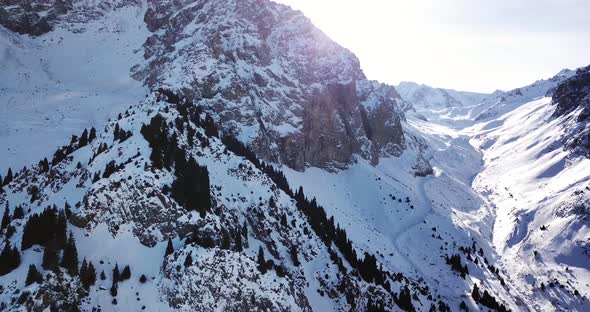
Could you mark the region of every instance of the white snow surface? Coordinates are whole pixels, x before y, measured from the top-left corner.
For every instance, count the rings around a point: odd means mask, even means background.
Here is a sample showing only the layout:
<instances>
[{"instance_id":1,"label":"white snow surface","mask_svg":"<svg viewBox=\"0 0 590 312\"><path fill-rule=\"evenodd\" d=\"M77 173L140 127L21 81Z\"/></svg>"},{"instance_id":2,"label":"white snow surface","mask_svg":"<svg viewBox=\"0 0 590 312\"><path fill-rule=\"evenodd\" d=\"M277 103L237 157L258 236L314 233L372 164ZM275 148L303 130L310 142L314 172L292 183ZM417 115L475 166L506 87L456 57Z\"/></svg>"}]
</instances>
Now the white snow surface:
<instances>
[{"instance_id":1,"label":"white snow surface","mask_svg":"<svg viewBox=\"0 0 590 312\"><path fill-rule=\"evenodd\" d=\"M0 157L3 167L21 168L51 155L56 146L69 143L69 137L81 129L104 125L107 121L148 93L141 83L130 77L130 68L143 59L141 46L149 33L142 20L146 8L130 6L109 13L108 23L101 19L69 24L68 28L60 27L54 31L36 38L16 35L0 26L0 123Z\"/></svg>"}]
</instances>

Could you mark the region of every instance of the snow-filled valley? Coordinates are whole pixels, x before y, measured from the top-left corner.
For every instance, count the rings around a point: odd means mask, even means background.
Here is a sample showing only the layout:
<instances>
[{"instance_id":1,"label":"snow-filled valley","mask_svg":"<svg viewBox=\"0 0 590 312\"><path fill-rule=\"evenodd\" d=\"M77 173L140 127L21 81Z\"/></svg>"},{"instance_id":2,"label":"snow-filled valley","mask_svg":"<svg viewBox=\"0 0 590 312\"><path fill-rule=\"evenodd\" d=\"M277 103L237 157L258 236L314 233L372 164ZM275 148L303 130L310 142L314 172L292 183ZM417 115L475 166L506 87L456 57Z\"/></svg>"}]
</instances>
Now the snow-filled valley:
<instances>
[{"instance_id":1,"label":"snow-filled valley","mask_svg":"<svg viewBox=\"0 0 590 312\"><path fill-rule=\"evenodd\" d=\"M331 41L300 13L270 1L232 0L225 3L205 0L159 1L112 0L108 1L66 0L64 11L53 12L50 5L41 1L29 13L23 1L0 5L0 208L3 215L0 230L0 311L461 311L590 311L590 230L590 168L588 126L590 83L585 85L589 69L565 70L552 77L515 90L485 94L439 89L409 82L393 87L366 79L354 54ZM37 21L34 36L23 32L23 25Z\"/></svg>"}]
</instances>

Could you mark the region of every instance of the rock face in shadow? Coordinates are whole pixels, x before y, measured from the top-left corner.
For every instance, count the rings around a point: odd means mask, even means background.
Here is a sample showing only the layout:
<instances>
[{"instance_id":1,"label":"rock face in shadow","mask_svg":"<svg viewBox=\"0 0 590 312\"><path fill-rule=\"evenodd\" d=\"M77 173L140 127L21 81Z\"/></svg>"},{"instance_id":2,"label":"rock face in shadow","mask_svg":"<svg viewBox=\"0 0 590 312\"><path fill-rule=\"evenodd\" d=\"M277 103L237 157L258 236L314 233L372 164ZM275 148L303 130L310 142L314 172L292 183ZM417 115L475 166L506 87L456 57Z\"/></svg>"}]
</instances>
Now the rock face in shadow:
<instances>
[{"instance_id":1,"label":"rock face in shadow","mask_svg":"<svg viewBox=\"0 0 590 312\"><path fill-rule=\"evenodd\" d=\"M38 36L53 30L53 23L57 20L59 16L64 14L73 7L71 1L13 1L5 0L0 2L0 24L10 30L20 34L26 34L34 36Z\"/></svg>"},{"instance_id":2,"label":"rock face in shadow","mask_svg":"<svg viewBox=\"0 0 590 312\"><path fill-rule=\"evenodd\" d=\"M139 0L107 0L95 1L73 0L0 0L0 25L16 33L33 36L40 36L53 30L59 24L67 29L70 22L81 24L101 17L116 9L123 8L129 6L140 7L143 1ZM80 31L80 29L75 29L75 31Z\"/></svg>"},{"instance_id":3,"label":"rock face in shadow","mask_svg":"<svg viewBox=\"0 0 590 312\"><path fill-rule=\"evenodd\" d=\"M376 165L380 156L397 156L401 152L404 141L399 115L394 101L381 98L375 100L376 105L363 105L363 101L371 100L367 97L375 94L375 90L363 90L365 83L358 84L353 82L348 84L334 84L326 86L311 97L304 107L303 118L303 133L292 135L281 144L280 155L287 155L282 160L294 169L303 169L306 165L330 169L335 168L344 168L353 161L353 154L369 159ZM392 92L396 91L391 87Z\"/></svg>"},{"instance_id":4,"label":"rock face in shadow","mask_svg":"<svg viewBox=\"0 0 590 312\"><path fill-rule=\"evenodd\" d=\"M358 130L362 130L361 119L356 92L353 84L346 85L330 85L310 99L304 110L303 123L304 141L302 151L304 161L312 166L323 167L332 165L337 166L349 163L353 153L359 149L359 143L355 134Z\"/></svg>"},{"instance_id":5,"label":"rock face in shadow","mask_svg":"<svg viewBox=\"0 0 590 312\"><path fill-rule=\"evenodd\" d=\"M566 80L557 86L552 95L552 102L555 106L554 117L561 117L565 118L565 131L562 137L562 141L565 147L577 154L590 158L590 66L577 70L575 75Z\"/></svg>"},{"instance_id":6,"label":"rock face in shadow","mask_svg":"<svg viewBox=\"0 0 590 312\"><path fill-rule=\"evenodd\" d=\"M590 66L577 70L576 74L572 77L559 84L553 92L553 103L557 106L553 116L562 116L580 107L583 111L581 118L585 119L590 116Z\"/></svg>"}]
</instances>

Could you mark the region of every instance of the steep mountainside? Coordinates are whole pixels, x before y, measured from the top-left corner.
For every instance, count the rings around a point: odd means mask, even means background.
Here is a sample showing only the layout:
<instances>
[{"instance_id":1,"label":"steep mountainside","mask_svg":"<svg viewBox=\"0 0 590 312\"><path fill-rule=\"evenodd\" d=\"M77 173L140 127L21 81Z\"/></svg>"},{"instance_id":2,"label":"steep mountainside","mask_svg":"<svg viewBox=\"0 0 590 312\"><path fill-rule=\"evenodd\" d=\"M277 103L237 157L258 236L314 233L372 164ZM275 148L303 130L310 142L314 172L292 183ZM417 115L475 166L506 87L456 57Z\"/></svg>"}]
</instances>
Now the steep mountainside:
<instances>
[{"instance_id":1,"label":"steep mountainside","mask_svg":"<svg viewBox=\"0 0 590 312\"><path fill-rule=\"evenodd\" d=\"M562 140L566 147L576 153L590 158L590 66L576 70L576 75L568 79L559 85L553 92L552 101L555 106L555 111L553 115L556 117L562 117L567 119Z\"/></svg>"},{"instance_id":2,"label":"steep mountainside","mask_svg":"<svg viewBox=\"0 0 590 312\"><path fill-rule=\"evenodd\" d=\"M150 88L165 85L180 90L189 98L199 98L219 123L253 148L265 160L284 163L301 171L307 165L325 168L344 168L354 160L352 155L357 154L377 164L379 157L399 155L406 146L400 122L403 117L399 104L400 98L393 87L366 80L355 56L329 39L302 14L285 6L268 1L227 1L223 3L211 1L148 1L144 5L136 1L109 1L98 5L93 2L69 0L61 4L69 10L59 10L50 4L19 2L4 4L3 9L14 12L0 22L12 30L29 29L35 15L41 20L48 20L54 29L48 36L67 28L74 33L58 39L92 36L92 21L104 26L96 30L104 33L95 37L113 37L127 43L123 48L123 55L111 57L114 51L99 54L97 63L118 58L126 64L117 68L126 71L132 66L133 77L143 82ZM127 33L136 26L121 24L138 23L138 17L143 19L149 33L136 34L130 42L119 36L119 32ZM58 56L38 64L52 73L55 63L60 61ZM145 16L128 15L133 8L145 12ZM144 62L135 59L138 49L143 49ZM111 20L122 27L110 30ZM122 21L115 17L125 11ZM137 39L144 40L143 47L136 43ZM33 42L45 41L43 36ZM30 5L36 10L27 10ZM16 62L23 63L17 56Z\"/></svg>"},{"instance_id":3,"label":"steep mountainside","mask_svg":"<svg viewBox=\"0 0 590 312\"><path fill-rule=\"evenodd\" d=\"M495 121L475 126L473 144L480 147L484 155L484 165L473 184L474 189L488 198L495 209L495 216L493 242L510 275L516 278L515 284L535 300L534 310L556 310L587 309L587 302L580 306L581 300L579 294L587 295L589 291L587 282L590 277L588 263L588 248L589 230L587 213L590 201L590 160L578 157L563 146L559 138L569 136L567 129L568 121L573 115L556 118L551 117L555 109L550 98L543 98L525 104Z\"/></svg>"},{"instance_id":4,"label":"steep mountainside","mask_svg":"<svg viewBox=\"0 0 590 312\"><path fill-rule=\"evenodd\" d=\"M323 210L305 198L301 190L293 194L279 172L259 162L237 141L226 135L221 141L210 116L200 113L201 108L165 90L149 96L145 101L126 110L119 119L108 124L102 132L86 132L56 152L52 159L7 176L1 198L9 216L3 227L6 246L22 249L19 268L2 276L2 306L10 310L21 308L37 310L50 306L64 311L72 307L132 310L176 309L189 311L242 310L306 311L323 306L330 310L367 309L368 301L393 309L397 297L390 295L406 288L420 293L421 303L426 308L434 294L425 285L382 270L368 253L360 257L348 253L352 245L341 230L319 213ZM63 228L54 236L59 241L60 233L73 232L80 257L94 264L97 272L107 272L106 276L88 288L64 269L69 268L65 261L51 263L48 253L56 248L52 243L56 225L28 226L33 216L44 211L44 215L65 212ZM24 287L28 266L33 265L44 274L46 281ZM110 274L116 264L130 266L133 278L129 282ZM173 243L164 254L165 238L173 238ZM142 282L139 278L141 274L148 278ZM344 240L335 237L337 230Z\"/></svg>"},{"instance_id":5,"label":"steep mountainside","mask_svg":"<svg viewBox=\"0 0 590 312\"><path fill-rule=\"evenodd\" d=\"M519 89L488 95L433 88L404 82L399 89L366 79L355 56L323 35L302 13L267 0L94 1L90 0L30 1L0 0L0 163L0 206L4 209L0 227L0 311L327 311L588 310L587 219L588 186L587 129L588 69L568 71Z\"/></svg>"},{"instance_id":6,"label":"steep mountainside","mask_svg":"<svg viewBox=\"0 0 590 312\"><path fill-rule=\"evenodd\" d=\"M416 101L415 112L410 113L409 120L417 118L422 133L432 128L441 138L456 131L424 122L422 116L458 130L457 135L465 137L483 156L469 186L490 209L488 224L491 230L489 238L498 254L499 265L505 268L510 280L520 294L519 299L528 298L527 307L533 310L586 310L588 306L588 252L587 243L589 238L587 212L590 199L590 163L588 159L588 67L574 71L564 70L551 79L537 81L531 85L508 92L496 92L476 105L437 110L432 107L440 107L440 100L433 96L437 89L422 87L423 91L409 92L415 89L407 88L399 93L407 101L423 92L425 104ZM462 173L469 172L471 161L464 159ZM446 157L444 163L451 164L453 157ZM445 145L459 147L456 141Z\"/></svg>"},{"instance_id":7,"label":"steep mountainside","mask_svg":"<svg viewBox=\"0 0 590 312\"><path fill-rule=\"evenodd\" d=\"M169 85L182 90L186 96L200 99L222 126L247 143L264 159L284 163L301 171L306 165L325 168L346 166L352 162L352 155L357 154L376 163L380 156L399 155L405 144L400 122L403 117L398 106L399 96L393 87L367 81L355 56L329 39L303 15L284 6L267 1L225 1L223 5L210 1L158 1L150 4L145 19L148 29L154 33L144 43L146 63L134 68L134 76L144 81L148 86Z\"/></svg>"}]
</instances>

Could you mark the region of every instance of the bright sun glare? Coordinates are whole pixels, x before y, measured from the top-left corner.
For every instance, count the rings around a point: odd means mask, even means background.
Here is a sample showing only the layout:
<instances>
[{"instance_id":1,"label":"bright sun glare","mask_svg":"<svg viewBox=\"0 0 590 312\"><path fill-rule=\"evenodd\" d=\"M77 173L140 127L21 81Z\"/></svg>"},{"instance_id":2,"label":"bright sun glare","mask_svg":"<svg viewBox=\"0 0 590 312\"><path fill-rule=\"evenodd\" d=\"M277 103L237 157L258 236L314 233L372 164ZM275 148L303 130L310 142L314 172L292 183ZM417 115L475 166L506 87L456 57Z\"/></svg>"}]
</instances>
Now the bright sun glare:
<instances>
[{"instance_id":1,"label":"bright sun glare","mask_svg":"<svg viewBox=\"0 0 590 312\"><path fill-rule=\"evenodd\" d=\"M469 91L492 92L497 89L511 89L529 84L541 77L550 77L564 68L576 68L588 64L590 52L590 19L586 15L590 10L590 1L556 0L485 1L481 0L418 1L387 1L371 0L359 1L343 0L339 1L323 0L278 0L302 11L321 29L337 42L352 51L359 57L362 67L369 79L374 79L393 84L403 81L413 81L437 87L443 87Z\"/></svg>"}]
</instances>

